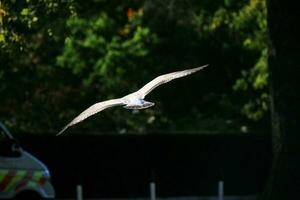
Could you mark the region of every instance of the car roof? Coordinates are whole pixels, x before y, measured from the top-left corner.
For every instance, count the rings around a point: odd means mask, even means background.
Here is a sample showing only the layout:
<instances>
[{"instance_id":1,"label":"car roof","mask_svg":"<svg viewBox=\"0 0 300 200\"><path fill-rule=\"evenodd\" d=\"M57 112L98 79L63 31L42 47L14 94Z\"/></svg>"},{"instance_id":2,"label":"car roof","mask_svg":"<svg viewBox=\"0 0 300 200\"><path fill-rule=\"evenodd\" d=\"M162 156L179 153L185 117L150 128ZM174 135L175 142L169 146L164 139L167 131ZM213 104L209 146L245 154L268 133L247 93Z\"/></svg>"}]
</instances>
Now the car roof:
<instances>
[{"instance_id":1,"label":"car roof","mask_svg":"<svg viewBox=\"0 0 300 200\"><path fill-rule=\"evenodd\" d=\"M5 134L6 137L10 139L14 139L14 138L5 126L1 121L0 124L0 128L2 131L1 132Z\"/></svg>"}]
</instances>

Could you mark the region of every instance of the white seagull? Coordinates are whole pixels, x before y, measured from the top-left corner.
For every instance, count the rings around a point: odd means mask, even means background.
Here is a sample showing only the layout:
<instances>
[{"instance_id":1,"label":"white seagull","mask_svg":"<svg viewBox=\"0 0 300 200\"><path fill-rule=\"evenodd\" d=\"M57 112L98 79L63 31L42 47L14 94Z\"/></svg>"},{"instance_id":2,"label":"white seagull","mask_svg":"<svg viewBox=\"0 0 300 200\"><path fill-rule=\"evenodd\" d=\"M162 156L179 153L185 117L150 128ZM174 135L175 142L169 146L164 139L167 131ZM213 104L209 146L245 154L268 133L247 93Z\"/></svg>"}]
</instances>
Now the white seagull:
<instances>
[{"instance_id":1,"label":"white seagull","mask_svg":"<svg viewBox=\"0 0 300 200\"><path fill-rule=\"evenodd\" d=\"M107 108L115 106L123 105L127 109L144 109L153 106L154 104L153 102L149 102L144 100L145 96L158 86L168 82L175 79L189 75L203 69L209 65L205 65L200 67L183 70L162 75L157 77L145 85L139 90L125 96L121 98L104 101L96 103L85 110L75 118L60 131L57 135L59 135L64 132L67 128L76 124L97 113Z\"/></svg>"}]
</instances>

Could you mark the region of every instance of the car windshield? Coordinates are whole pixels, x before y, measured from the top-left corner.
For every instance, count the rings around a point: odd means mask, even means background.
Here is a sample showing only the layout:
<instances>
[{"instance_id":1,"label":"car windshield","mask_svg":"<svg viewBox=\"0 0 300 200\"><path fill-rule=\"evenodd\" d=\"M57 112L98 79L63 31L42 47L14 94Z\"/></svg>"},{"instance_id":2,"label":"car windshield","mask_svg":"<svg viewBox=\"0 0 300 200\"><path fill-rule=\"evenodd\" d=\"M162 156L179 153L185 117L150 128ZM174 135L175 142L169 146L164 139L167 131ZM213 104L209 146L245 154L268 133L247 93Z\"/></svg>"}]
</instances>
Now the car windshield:
<instances>
[{"instance_id":1,"label":"car windshield","mask_svg":"<svg viewBox=\"0 0 300 200\"><path fill-rule=\"evenodd\" d=\"M0 149L1 149L0 153L0 157L17 157L21 155L19 151L15 148L16 146L16 141L7 133L3 124L0 124Z\"/></svg>"},{"instance_id":2,"label":"car windshield","mask_svg":"<svg viewBox=\"0 0 300 200\"><path fill-rule=\"evenodd\" d=\"M7 136L4 131L4 130L0 128L0 142L6 140L7 140Z\"/></svg>"}]
</instances>

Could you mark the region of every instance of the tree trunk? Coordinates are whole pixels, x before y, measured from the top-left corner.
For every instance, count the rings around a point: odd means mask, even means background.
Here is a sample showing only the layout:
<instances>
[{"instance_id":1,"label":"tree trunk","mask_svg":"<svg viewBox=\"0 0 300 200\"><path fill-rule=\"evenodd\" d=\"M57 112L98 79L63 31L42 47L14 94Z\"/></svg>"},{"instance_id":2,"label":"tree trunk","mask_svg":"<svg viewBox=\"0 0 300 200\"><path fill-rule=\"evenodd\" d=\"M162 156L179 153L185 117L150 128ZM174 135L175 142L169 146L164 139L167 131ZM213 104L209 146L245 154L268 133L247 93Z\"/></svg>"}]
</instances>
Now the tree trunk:
<instances>
[{"instance_id":1,"label":"tree trunk","mask_svg":"<svg viewBox=\"0 0 300 200\"><path fill-rule=\"evenodd\" d=\"M264 199L278 199L283 200L296 199L300 199L299 190L300 192L300 83L300 39L298 8L294 3L284 0L267 0L268 22L270 44L269 45L269 57L270 85L273 137L273 151L274 155L272 168L268 183L263 196Z\"/></svg>"}]
</instances>

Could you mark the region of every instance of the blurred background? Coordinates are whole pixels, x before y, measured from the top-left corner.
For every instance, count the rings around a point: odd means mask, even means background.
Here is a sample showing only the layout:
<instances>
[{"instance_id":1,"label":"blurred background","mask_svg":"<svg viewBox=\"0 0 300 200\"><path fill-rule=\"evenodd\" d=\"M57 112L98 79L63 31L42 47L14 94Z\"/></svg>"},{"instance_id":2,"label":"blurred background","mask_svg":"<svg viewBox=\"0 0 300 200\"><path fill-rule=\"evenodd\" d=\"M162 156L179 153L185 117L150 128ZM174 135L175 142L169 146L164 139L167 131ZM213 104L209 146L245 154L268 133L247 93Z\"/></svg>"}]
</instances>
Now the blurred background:
<instances>
[{"instance_id":1,"label":"blurred background","mask_svg":"<svg viewBox=\"0 0 300 200\"><path fill-rule=\"evenodd\" d=\"M266 2L262 0L249 0L245 1L231 0L164 0L128 0L120 1L98 0L29 0L23 1L5 0L0 2L0 119L14 134L20 140L23 147L29 150L49 166L58 197L70 197L77 183L84 182L89 197L139 197L148 195L148 182L154 178L161 182L161 196L189 196L212 195L215 191L217 180L228 179L228 193L233 194L256 195L262 191L270 165L271 156L269 96L268 91ZM82 111L94 103L112 98L118 98L135 91L157 76L166 73L209 64L208 68L191 76L176 80L158 88L145 98L157 104L149 109L134 111L116 107L106 110L67 130L65 134L59 137L54 136L58 131ZM246 184L244 190L238 187ZM181 183L176 185L176 180Z\"/></svg>"},{"instance_id":2,"label":"blurred background","mask_svg":"<svg viewBox=\"0 0 300 200\"><path fill-rule=\"evenodd\" d=\"M121 97L138 89L158 75L193 67L209 64L208 68L197 74L164 85L151 93L146 98L156 103L155 107L133 113L116 108L104 112L68 131L70 132L106 134L104 133L126 133L145 134L152 131L169 131L211 132L270 131L267 83L266 6L264 1L251 0L247 1L224 0L220 1L176 1L172 0L164 1L155 0L147 1L136 0L119 2L102 0L88 1L30 0L26 1L5 1L1 3L1 30L0 35L1 53L0 86L1 97L0 120L17 132L52 134L57 133L63 126L91 104L111 98Z\"/></svg>"}]
</instances>

